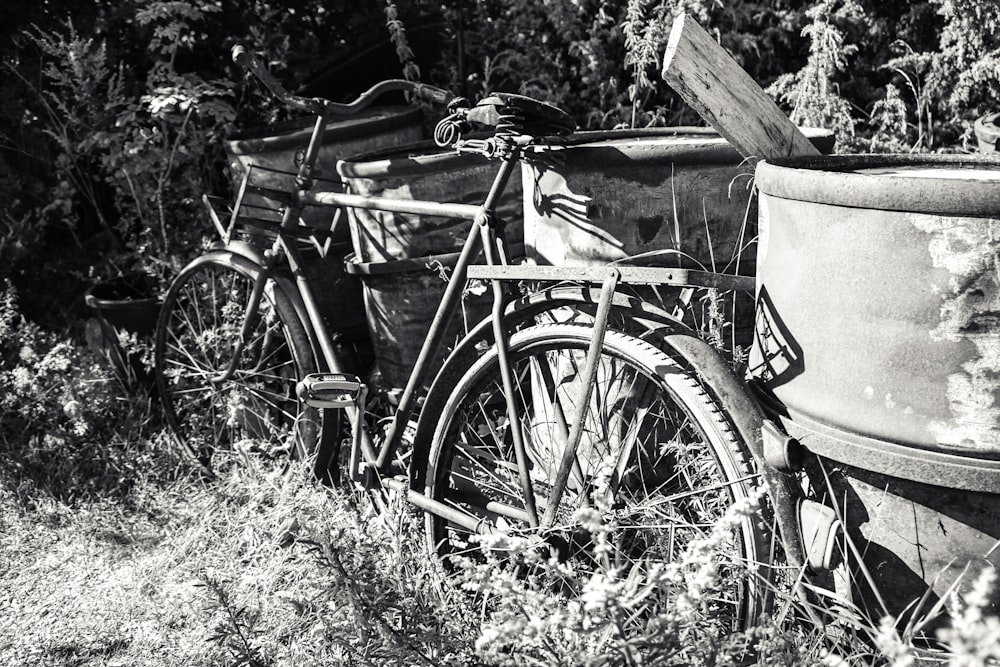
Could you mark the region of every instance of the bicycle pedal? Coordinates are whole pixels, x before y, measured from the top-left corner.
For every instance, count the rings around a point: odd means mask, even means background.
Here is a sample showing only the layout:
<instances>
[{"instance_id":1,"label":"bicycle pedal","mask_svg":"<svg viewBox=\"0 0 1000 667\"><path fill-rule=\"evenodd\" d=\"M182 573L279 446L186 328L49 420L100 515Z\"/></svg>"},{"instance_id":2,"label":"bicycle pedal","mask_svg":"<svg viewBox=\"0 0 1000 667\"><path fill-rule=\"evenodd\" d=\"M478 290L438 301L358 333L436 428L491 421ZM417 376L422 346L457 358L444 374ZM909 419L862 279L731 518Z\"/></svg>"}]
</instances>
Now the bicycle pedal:
<instances>
[{"instance_id":1,"label":"bicycle pedal","mask_svg":"<svg viewBox=\"0 0 1000 667\"><path fill-rule=\"evenodd\" d=\"M308 375L297 383L296 391L298 398L308 406L318 408L343 408L357 405L364 391L364 385L357 376L343 374L321 373L315 373Z\"/></svg>"}]
</instances>

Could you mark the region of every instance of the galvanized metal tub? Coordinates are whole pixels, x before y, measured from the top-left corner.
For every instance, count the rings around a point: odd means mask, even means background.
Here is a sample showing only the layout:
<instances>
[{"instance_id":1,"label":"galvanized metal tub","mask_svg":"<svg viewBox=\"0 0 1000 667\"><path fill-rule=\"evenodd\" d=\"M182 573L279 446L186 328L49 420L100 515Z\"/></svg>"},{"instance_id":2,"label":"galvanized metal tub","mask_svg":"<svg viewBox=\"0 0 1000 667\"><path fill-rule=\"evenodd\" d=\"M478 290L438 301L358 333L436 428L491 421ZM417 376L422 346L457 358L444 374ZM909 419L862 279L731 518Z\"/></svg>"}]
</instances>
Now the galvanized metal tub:
<instances>
[{"instance_id":1,"label":"galvanized metal tub","mask_svg":"<svg viewBox=\"0 0 1000 667\"><path fill-rule=\"evenodd\" d=\"M258 186L286 191L292 191L297 171L307 148L314 122L313 118L301 118L248 129L229 137L224 143L234 189L238 190L247 172L252 169L251 183ZM405 145L423 138L422 115L418 109L404 106L371 107L351 116L328 121L315 175L325 189L340 190L342 186L336 171L336 164L339 159L396 145ZM277 211L283 204L259 195L248 195L243 205L255 208L244 212L261 217L278 219ZM308 226L328 230L333 218L332 208L309 207L303 211L302 220ZM338 240L347 240L348 232L345 226Z\"/></svg>"},{"instance_id":2,"label":"galvanized metal tub","mask_svg":"<svg viewBox=\"0 0 1000 667\"><path fill-rule=\"evenodd\" d=\"M751 364L756 378L768 393L804 420L866 442L866 455L849 446L832 456L849 463L871 464L873 454L882 453L881 472L936 483L974 484L964 468L989 468L992 482L1000 482L1000 296L996 257L1000 249L1000 160L956 156L833 156L823 158L775 160L759 164L755 180L759 190L758 317ZM964 469L955 480L946 475L949 462ZM901 470L893 454L905 455L913 465Z\"/></svg>"},{"instance_id":3,"label":"galvanized metal tub","mask_svg":"<svg viewBox=\"0 0 1000 667\"><path fill-rule=\"evenodd\" d=\"M696 265L735 272L741 255L752 261L744 249L755 235L756 215L751 202L753 167L713 129L692 127L580 132L531 156L522 166L525 218L525 242L527 259L539 264L582 265L607 262L653 250L671 250L683 266ZM823 150L831 150L834 136L827 130L804 129Z\"/></svg>"},{"instance_id":4,"label":"galvanized metal tub","mask_svg":"<svg viewBox=\"0 0 1000 667\"><path fill-rule=\"evenodd\" d=\"M500 164L475 154L461 154L424 142L395 149L361 155L340 161L337 166L338 172L353 194L399 199L479 205L485 202ZM473 224L471 220L374 210L350 209L352 241L358 261L365 262L397 260L451 252L461 248ZM498 205L497 214L506 223L507 237L512 244L521 244L523 230L520 180L512 178Z\"/></svg>"},{"instance_id":5,"label":"galvanized metal tub","mask_svg":"<svg viewBox=\"0 0 1000 667\"><path fill-rule=\"evenodd\" d=\"M1000 160L980 156L870 155L769 160L758 165L755 179L759 192L757 319L749 366L764 406L808 449L833 462L830 488L817 473L817 487L830 489L889 612L923 614L968 566L972 577L983 562L1000 563L995 547L1000 537L1000 254ZM874 614L881 605L870 591L865 598ZM928 597L919 612L908 606L926 593Z\"/></svg>"},{"instance_id":6,"label":"galvanized metal tub","mask_svg":"<svg viewBox=\"0 0 1000 667\"><path fill-rule=\"evenodd\" d=\"M977 119L974 124L974 132L977 142L978 150L983 153L997 153L1000 146L1000 113L990 113Z\"/></svg>"},{"instance_id":7,"label":"galvanized metal tub","mask_svg":"<svg viewBox=\"0 0 1000 667\"><path fill-rule=\"evenodd\" d=\"M528 259L537 263L561 266L605 263L652 250L674 249L683 264L715 265L721 270L740 247L744 221L755 227L754 217L747 218L752 170L734 148L712 130L697 128L659 128L645 131L580 132L572 136L566 144L556 144L522 166L525 203L525 242Z\"/></svg>"},{"instance_id":8,"label":"galvanized metal tub","mask_svg":"<svg viewBox=\"0 0 1000 667\"><path fill-rule=\"evenodd\" d=\"M525 217L524 234L527 260L536 264L570 266L602 264L650 252L658 255L636 262L716 271L753 276L755 256L751 248L756 234L756 210L751 191L753 168L729 143L710 128L691 127L581 132L529 156L522 166ZM749 344L753 321L752 296L731 293L715 303L728 327L718 335L725 349L740 356ZM807 128L803 129L824 152L832 149L834 137L831 131ZM646 291L642 297L654 300L663 298L668 310L677 290ZM691 322L700 328L711 328L704 322Z\"/></svg>"},{"instance_id":9,"label":"galvanized metal tub","mask_svg":"<svg viewBox=\"0 0 1000 667\"><path fill-rule=\"evenodd\" d=\"M421 350L440 301L446 289L449 275L461 254L456 252L415 258L367 262L352 255L345 262L347 272L359 278L364 288L365 310L378 372L376 384L387 390L404 388ZM446 332L444 343L434 363L439 367L450 350L469 328L487 316L492 306L492 292L488 290L479 294L466 293L460 310Z\"/></svg>"}]
</instances>

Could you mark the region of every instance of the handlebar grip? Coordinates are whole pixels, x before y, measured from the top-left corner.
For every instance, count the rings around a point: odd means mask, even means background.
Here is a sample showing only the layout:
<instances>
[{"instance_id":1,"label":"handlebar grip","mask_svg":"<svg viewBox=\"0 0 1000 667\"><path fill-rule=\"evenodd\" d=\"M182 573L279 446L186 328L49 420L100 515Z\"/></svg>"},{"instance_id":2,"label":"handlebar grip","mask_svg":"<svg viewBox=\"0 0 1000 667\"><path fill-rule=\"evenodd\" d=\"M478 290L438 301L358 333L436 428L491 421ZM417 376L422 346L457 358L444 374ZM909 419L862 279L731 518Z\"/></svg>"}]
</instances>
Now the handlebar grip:
<instances>
[{"instance_id":1,"label":"handlebar grip","mask_svg":"<svg viewBox=\"0 0 1000 667\"><path fill-rule=\"evenodd\" d=\"M231 56L234 63L242 67L249 69L247 59L252 56L243 44L237 44L232 47Z\"/></svg>"},{"instance_id":2,"label":"handlebar grip","mask_svg":"<svg viewBox=\"0 0 1000 667\"><path fill-rule=\"evenodd\" d=\"M267 69L263 62L242 44L237 44L232 47L231 55L234 62L251 73L277 98L292 108L312 113L320 113L323 107L322 103L316 100L291 95L284 87Z\"/></svg>"}]
</instances>

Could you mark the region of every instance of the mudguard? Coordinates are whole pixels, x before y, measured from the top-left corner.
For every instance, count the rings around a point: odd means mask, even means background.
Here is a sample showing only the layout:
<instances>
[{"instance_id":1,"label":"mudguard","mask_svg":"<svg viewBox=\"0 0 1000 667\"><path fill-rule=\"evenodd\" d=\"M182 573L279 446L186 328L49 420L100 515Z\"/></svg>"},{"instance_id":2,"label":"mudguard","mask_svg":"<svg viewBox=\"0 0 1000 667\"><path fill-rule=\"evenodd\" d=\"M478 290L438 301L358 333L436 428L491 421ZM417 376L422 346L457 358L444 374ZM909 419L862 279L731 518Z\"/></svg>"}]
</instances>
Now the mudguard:
<instances>
[{"instance_id":1,"label":"mudguard","mask_svg":"<svg viewBox=\"0 0 1000 667\"><path fill-rule=\"evenodd\" d=\"M325 358L317 342L317 335L308 314L304 303L292 277L279 272L274 272L271 277L292 305L307 334L318 370L326 370ZM265 262L264 251L248 242L237 240L232 240L227 244L217 242L213 244L211 254L221 259L228 255L240 257L253 263L262 268Z\"/></svg>"},{"instance_id":2,"label":"mudguard","mask_svg":"<svg viewBox=\"0 0 1000 667\"><path fill-rule=\"evenodd\" d=\"M733 427L748 446L755 463L768 487L768 492L778 525L781 540L790 565L797 566L803 562L803 550L795 516L796 496L793 477L774 468L764 460L761 430L765 415L746 385L734 372L726 360L691 328L666 311L637 297L616 292L612 306L612 316L624 317L641 330L640 337L684 363L706 381L707 388L729 416ZM476 325L449 355L429 390L415 431L410 473L410 488L421 493L425 488L428 457L435 429L451 388L474 362L483 346L494 343L492 320L488 318ZM537 315L569 305L585 311L596 310L600 292L599 288L561 286L531 294L508 303L503 314L507 332L534 324Z\"/></svg>"}]
</instances>

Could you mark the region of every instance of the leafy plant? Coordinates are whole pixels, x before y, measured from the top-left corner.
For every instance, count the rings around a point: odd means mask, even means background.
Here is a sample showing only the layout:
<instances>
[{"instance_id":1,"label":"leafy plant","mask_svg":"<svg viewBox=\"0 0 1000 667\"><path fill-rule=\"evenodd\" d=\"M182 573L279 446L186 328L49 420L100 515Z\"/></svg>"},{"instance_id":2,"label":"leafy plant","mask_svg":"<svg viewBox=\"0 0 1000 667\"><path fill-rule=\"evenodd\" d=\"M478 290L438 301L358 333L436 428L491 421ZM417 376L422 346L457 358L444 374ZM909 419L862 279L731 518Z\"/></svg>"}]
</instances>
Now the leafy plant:
<instances>
[{"instance_id":1,"label":"leafy plant","mask_svg":"<svg viewBox=\"0 0 1000 667\"><path fill-rule=\"evenodd\" d=\"M47 60L38 97L46 114L42 130L57 143L57 168L62 177L49 210L55 208L64 218L73 219L72 202L80 196L119 249L118 257L109 259L116 271L124 272L140 268L166 274L159 266L175 251L189 251L200 234L192 234L191 220L197 213L196 206L214 148L234 116L230 82L204 80L196 74L180 74L173 65L198 21L205 20L205 13L186 3L153 3L137 14L136 24L153 29L148 50L157 57L145 80L146 95L130 96L124 64L112 59L106 42L79 36L70 22L63 30L31 31L29 38Z\"/></svg>"},{"instance_id":2,"label":"leafy plant","mask_svg":"<svg viewBox=\"0 0 1000 667\"><path fill-rule=\"evenodd\" d=\"M978 116L1000 108L1000 6L989 0L931 0L937 8L942 25L936 50L919 51L902 41L896 46L902 53L884 65L905 81L913 99L915 119L918 131L916 143L923 148L932 149L970 139L972 121Z\"/></svg>"},{"instance_id":3,"label":"leafy plant","mask_svg":"<svg viewBox=\"0 0 1000 667\"><path fill-rule=\"evenodd\" d=\"M218 644L226 649L233 658L232 667L266 667L274 662L261 655L255 640L264 633L259 627L261 616L260 611L243 606L239 606L232 600L226 583L205 572L199 584L212 595L210 606L216 608L222 617L215 626L213 634L206 641Z\"/></svg>"},{"instance_id":4,"label":"leafy plant","mask_svg":"<svg viewBox=\"0 0 1000 667\"><path fill-rule=\"evenodd\" d=\"M400 19L396 4L391 0L386 0L385 12L386 20L386 26L388 30L398 58L403 69L403 75L406 80L418 81L420 77L420 69L414 61L414 54L408 43L404 24Z\"/></svg>"},{"instance_id":5,"label":"leafy plant","mask_svg":"<svg viewBox=\"0 0 1000 667\"><path fill-rule=\"evenodd\" d=\"M140 394L131 399L122 398L121 386L106 363L85 347L77 345L70 337L49 332L29 321L21 314L16 290L8 282L0 283L0 452L4 468L16 470L21 477L61 498L70 499L93 494L126 494L139 467L152 462L142 452L143 431L151 421L148 397Z\"/></svg>"},{"instance_id":6,"label":"leafy plant","mask_svg":"<svg viewBox=\"0 0 1000 667\"><path fill-rule=\"evenodd\" d=\"M802 32L810 41L809 56L805 66L800 71L780 76L767 90L791 106L790 120L800 125L833 129L841 146L850 145L856 133L850 104L838 91L835 77L846 68L848 57L858 50L855 45L845 43L845 34L840 25L845 22L861 20L865 15L856 0L821 0L805 13L811 21Z\"/></svg>"}]
</instances>

